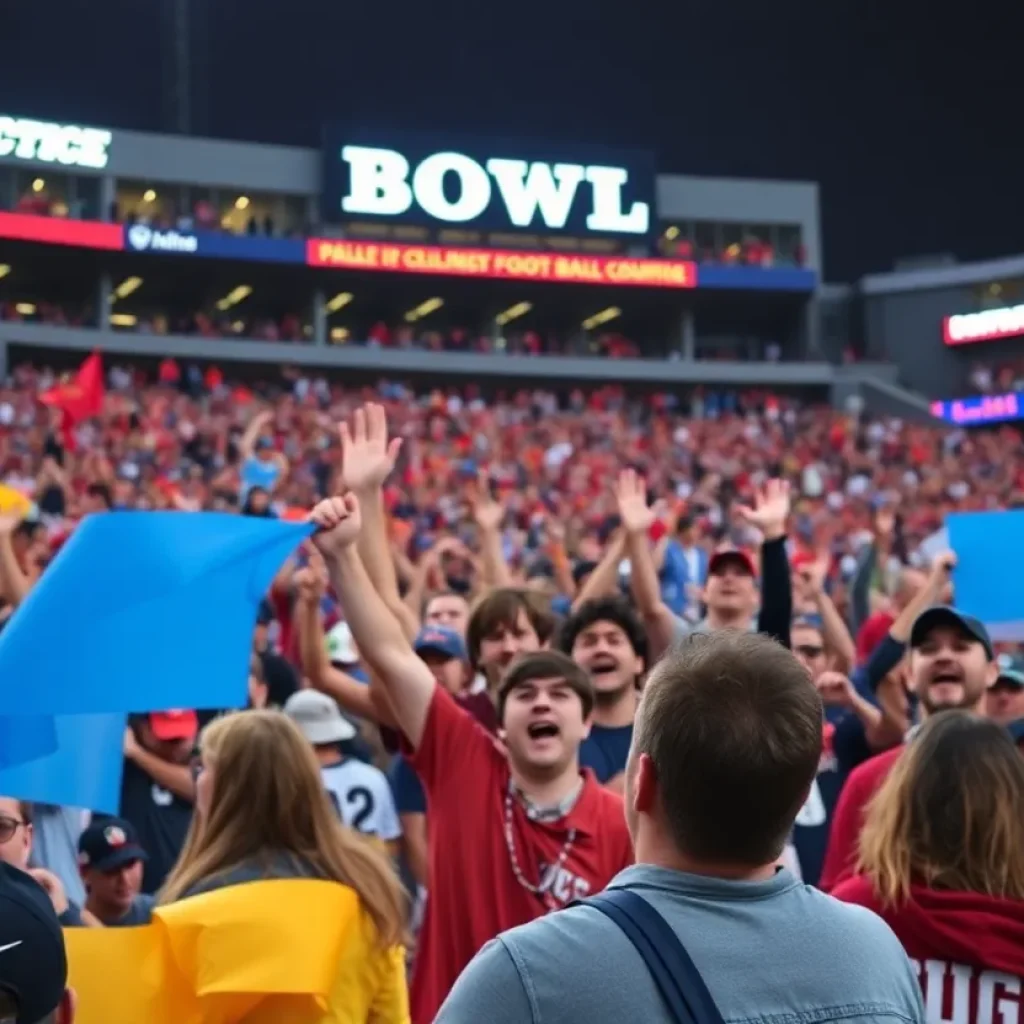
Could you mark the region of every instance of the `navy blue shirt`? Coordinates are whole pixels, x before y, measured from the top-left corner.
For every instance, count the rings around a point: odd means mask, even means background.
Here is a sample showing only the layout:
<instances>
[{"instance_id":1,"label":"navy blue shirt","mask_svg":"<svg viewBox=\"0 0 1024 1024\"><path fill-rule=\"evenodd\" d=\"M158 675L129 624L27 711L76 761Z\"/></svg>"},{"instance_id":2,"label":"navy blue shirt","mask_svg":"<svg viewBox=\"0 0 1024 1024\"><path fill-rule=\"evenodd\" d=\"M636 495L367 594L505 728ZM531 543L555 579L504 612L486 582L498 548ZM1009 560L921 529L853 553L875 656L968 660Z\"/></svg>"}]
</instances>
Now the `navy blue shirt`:
<instances>
[{"instance_id":1,"label":"navy blue shirt","mask_svg":"<svg viewBox=\"0 0 1024 1024\"><path fill-rule=\"evenodd\" d=\"M624 771L633 734L633 723L624 726L612 727L593 725L589 737L580 745L579 760L581 767L592 769L598 781L603 784Z\"/></svg>"},{"instance_id":2,"label":"navy blue shirt","mask_svg":"<svg viewBox=\"0 0 1024 1024\"><path fill-rule=\"evenodd\" d=\"M398 755L393 762L389 774L389 778L398 814L426 813L427 806L425 791L419 777L408 760L404 756Z\"/></svg>"}]
</instances>

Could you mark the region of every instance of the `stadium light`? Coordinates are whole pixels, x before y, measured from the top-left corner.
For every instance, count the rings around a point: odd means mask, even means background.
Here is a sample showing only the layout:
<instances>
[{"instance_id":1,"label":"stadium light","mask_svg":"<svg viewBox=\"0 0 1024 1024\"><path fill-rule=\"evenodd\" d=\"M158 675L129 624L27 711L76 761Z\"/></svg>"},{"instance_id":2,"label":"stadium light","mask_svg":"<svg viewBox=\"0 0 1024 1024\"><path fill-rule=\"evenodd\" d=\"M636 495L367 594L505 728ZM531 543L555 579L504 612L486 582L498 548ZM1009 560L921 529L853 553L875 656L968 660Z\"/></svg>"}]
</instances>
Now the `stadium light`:
<instances>
[{"instance_id":1,"label":"stadium light","mask_svg":"<svg viewBox=\"0 0 1024 1024\"><path fill-rule=\"evenodd\" d=\"M252 293L252 286L244 285L240 285L234 289L226 296L217 302L217 308L222 312L227 310L240 303Z\"/></svg>"},{"instance_id":2,"label":"stadium light","mask_svg":"<svg viewBox=\"0 0 1024 1024\"><path fill-rule=\"evenodd\" d=\"M590 331L620 316L622 312L620 308L616 307L609 307L596 313L583 321L582 326L585 330Z\"/></svg>"},{"instance_id":3,"label":"stadium light","mask_svg":"<svg viewBox=\"0 0 1024 1024\"><path fill-rule=\"evenodd\" d=\"M36 306L31 303L17 303L15 309L18 314L24 316L33 316L36 312Z\"/></svg>"},{"instance_id":4,"label":"stadium light","mask_svg":"<svg viewBox=\"0 0 1024 1024\"><path fill-rule=\"evenodd\" d=\"M136 316L130 314L118 313L110 315L110 325L118 327L134 327L137 322Z\"/></svg>"},{"instance_id":5,"label":"stadium light","mask_svg":"<svg viewBox=\"0 0 1024 1024\"><path fill-rule=\"evenodd\" d=\"M0 264L0 279L1 279L7 276L11 273L11 266L7 264Z\"/></svg>"},{"instance_id":6,"label":"stadium light","mask_svg":"<svg viewBox=\"0 0 1024 1024\"><path fill-rule=\"evenodd\" d=\"M143 283L142 277L132 276L121 282L114 290L114 295L115 299L124 299L137 290Z\"/></svg>"},{"instance_id":7,"label":"stadium light","mask_svg":"<svg viewBox=\"0 0 1024 1024\"><path fill-rule=\"evenodd\" d=\"M239 210L244 210L248 208L250 204L250 199L246 196L239 196L235 202L235 208Z\"/></svg>"},{"instance_id":8,"label":"stadium light","mask_svg":"<svg viewBox=\"0 0 1024 1024\"><path fill-rule=\"evenodd\" d=\"M333 314L352 302L354 297L352 293L348 292L340 292L328 301L325 306L325 309L328 314Z\"/></svg>"},{"instance_id":9,"label":"stadium light","mask_svg":"<svg viewBox=\"0 0 1024 1024\"><path fill-rule=\"evenodd\" d=\"M425 317L440 308L444 304L441 298L436 297L427 300L405 314L404 318L407 322L412 323Z\"/></svg>"},{"instance_id":10,"label":"stadium light","mask_svg":"<svg viewBox=\"0 0 1024 1024\"><path fill-rule=\"evenodd\" d=\"M527 313L533 308L530 302L524 301L516 304L501 312L495 317L495 321L498 326L504 326L513 320L519 318Z\"/></svg>"},{"instance_id":11,"label":"stadium light","mask_svg":"<svg viewBox=\"0 0 1024 1024\"><path fill-rule=\"evenodd\" d=\"M156 191L152 189L147 189L143 195L143 201L146 203L152 203L156 201L157 195Z\"/></svg>"},{"instance_id":12,"label":"stadium light","mask_svg":"<svg viewBox=\"0 0 1024 1024\"><path fill-rule=\"evenodd\" d=\"M32 183L32 192L38 193L42 192L45 188L45 183L44 179L40 178L36 178Z\"/></svg>"}]
</instances>

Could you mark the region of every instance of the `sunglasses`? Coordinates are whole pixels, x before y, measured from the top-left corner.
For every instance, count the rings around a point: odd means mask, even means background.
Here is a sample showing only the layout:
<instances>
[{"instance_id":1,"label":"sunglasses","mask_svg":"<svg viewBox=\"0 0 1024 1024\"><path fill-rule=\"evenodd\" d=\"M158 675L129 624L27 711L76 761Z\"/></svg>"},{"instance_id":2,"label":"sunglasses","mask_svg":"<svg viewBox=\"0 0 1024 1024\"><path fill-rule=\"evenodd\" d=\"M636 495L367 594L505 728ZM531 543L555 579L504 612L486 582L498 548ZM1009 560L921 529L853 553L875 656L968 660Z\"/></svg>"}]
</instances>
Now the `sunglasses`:
<instances>
[{"instance_id":1,"label":"sunglasses","mask_svg":"<svg viewBox=\"0 0 1024 1024\"><path fill-rule=\"evenodd\" d=\"M19 827L25 826L27 823L23 820L0 815L0 843L5 843L9 841L13 838Z\"/></svg>"}]
</instances>

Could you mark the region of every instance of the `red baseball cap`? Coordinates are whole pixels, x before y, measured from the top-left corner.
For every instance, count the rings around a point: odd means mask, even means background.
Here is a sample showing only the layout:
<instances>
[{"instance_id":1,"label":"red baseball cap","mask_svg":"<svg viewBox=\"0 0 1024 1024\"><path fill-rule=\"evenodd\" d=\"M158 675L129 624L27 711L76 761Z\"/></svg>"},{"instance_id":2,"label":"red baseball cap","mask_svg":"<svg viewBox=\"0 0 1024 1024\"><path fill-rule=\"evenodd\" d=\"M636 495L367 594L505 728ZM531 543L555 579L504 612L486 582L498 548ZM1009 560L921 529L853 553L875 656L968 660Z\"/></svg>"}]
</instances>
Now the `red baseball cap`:
<instances>
[{"instance_id":1,"label":"red baseball cap","mask_svg":"<svg viewBox=\"0 0 1024 1024\"><path fill-rule=\"evenodd\" d=\"M749 575L755 578L757 577L757 570L754 562L749 553L742 549L736 548L718 550L713 553L708 563L708 575L713 575L720 570L727 561L740 564Z\"/></svg>"},{"instance_id":2,"label":"red baseball cap","mask_svg":"<svg viewBox=\"0 0 1024 1024\"><path fill-rule=\"evenodd\" d=\"M198 732L198 719L194 710L172 710L164 712L149 714L149 723L156 739L163 741L186 739L194 739Z\"/></svg>"}]
</instances>

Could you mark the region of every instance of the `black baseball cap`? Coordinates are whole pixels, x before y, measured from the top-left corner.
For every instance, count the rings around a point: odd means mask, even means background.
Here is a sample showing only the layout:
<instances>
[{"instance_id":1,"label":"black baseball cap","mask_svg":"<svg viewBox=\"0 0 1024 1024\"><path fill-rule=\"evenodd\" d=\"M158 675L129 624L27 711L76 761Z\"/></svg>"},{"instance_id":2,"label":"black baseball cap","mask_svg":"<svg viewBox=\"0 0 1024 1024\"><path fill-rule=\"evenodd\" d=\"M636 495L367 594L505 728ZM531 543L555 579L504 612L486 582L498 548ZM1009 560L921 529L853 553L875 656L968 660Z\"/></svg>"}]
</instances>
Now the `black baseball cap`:
<instances>
[{"instance_id":1,"label":"black baseball cap","mask_svg":"<svg viewBox=\"0 0 1024 1024\"><path fill-rule=\"evenodd\" d=\"M80 867L94 868L102 872L112 871L129 863L148 860L148 855L139 842L134 829L127 820L111 817L92 822L81 834L78 845Z\"/></svg>"},{"instance_id":2,"label":"black baseball cap","mask_svg":"<svg viewBox=\"0 0 1024 1024\"><path fill-rule=\"evenodd\" d=\"M0 986L17 1001L18 1011L15 1024L35 1024L49 1015L61 1002L67 985L67 964L63 934L55 911L47 894L30 875L10 865L0 863Z\"/></svg>"},{"instance_id":3,"label":"black baseball cap","mask_svg":"<svg viewBox=\"0 0 1024 1024\"><path fill-rule=\"evenodd\" d=\"M991 687L1000 686L1017 690L1024 689L1024 666L1020 659L1016 659L1003 654L998 657L999 674Z\"/></svg>"},{"instance_id":4,"label":"black baseball cap","mask_svg":"<svg viewBox=\"0 0 1024 1024\"><path fill-rule=\"evenodd\" d=\"M951 626L961 630L982 645L989 660L994 659L994 651L991 639L984 625L977 618L960 612L950 606L938 605L927 609L918 616L910 630L909 647L914 648L920 646L932 629L941 626Z\"/></svg>"}]
</instances>

